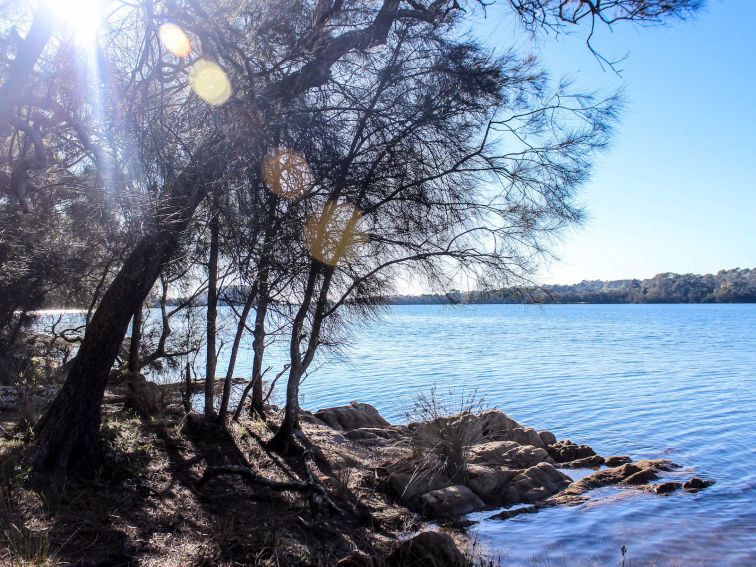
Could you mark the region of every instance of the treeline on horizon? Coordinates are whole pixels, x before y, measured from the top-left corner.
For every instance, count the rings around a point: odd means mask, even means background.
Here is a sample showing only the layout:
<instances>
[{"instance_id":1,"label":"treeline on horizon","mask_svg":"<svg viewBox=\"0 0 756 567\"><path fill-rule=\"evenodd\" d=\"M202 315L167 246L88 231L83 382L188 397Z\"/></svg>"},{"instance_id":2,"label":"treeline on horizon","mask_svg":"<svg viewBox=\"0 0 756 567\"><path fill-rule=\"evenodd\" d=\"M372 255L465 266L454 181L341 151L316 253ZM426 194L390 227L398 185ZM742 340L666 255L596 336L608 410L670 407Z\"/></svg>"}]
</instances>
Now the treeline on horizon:
<instances>
[{"instance_id":1,"label":"treeline on horizon","mask_svg":"<svg viewBox=\"0 0 756 567\"><path fill-rule=\"evenodd\" d=\"M446 294L425 294L417 296L402 295L390 298L389 303L398 305L463 303L467 304L534 303L554 303L563 304L586 303L611 304L674 303L756 303L756 268L747 269L735 268L704 275L691 274L661 273L649 279L629 279L608 281L588 280L575 284L565 285L559 284L528 288L507 288L490 291L460 292L456 290Z\"/></svg>"}]
</instances>

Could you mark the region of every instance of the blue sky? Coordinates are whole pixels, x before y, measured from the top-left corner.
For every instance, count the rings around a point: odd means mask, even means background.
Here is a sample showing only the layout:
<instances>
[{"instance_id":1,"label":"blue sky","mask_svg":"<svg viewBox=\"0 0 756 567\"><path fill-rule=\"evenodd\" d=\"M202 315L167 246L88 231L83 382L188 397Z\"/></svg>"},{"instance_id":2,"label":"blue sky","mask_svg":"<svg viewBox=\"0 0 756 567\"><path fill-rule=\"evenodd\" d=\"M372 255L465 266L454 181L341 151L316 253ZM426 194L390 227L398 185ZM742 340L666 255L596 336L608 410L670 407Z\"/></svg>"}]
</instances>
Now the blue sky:
<instances>
[{"instance_id":1,"label":"blue sky","mask_svg":"<svg viewBox=\"0 0 756 567\"><path fill-rule=\"evenodd\" d=\"M586 279L646 278L662 271L708 273L724 268L756 266L756 48L756 35L749 17L754 0L710 0L707 7L693 19L660 27L616 26L613 33L603 32L594 43L607 58L628 56L620 65L622 77L602 68L585 46L583 34L540 39L534 42L522 32L503 9L489 8L488 18L476 25L476 32L491 47L507 48L515 44L522 50L535 52L553 76L574 75L578 85L593 88L625 88L627 104L609 153L600 156L594 177L579 196L589 215L585 226L569 231L555 248L560 260L543 269L542 281L570 283Z\"/></svg>"}]
</instances>

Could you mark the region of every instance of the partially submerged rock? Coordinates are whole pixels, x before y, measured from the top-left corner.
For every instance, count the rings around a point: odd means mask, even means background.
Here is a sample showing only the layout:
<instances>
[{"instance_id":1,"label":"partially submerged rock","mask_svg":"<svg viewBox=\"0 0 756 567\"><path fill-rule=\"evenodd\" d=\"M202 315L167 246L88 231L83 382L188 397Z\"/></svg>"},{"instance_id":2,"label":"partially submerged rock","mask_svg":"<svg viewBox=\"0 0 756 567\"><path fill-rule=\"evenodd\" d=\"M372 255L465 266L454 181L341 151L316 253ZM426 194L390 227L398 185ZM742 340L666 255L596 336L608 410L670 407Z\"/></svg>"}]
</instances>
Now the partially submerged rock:
<instances>
[{"instance_id":1,"label":"partially submerged rock","mask_svg":"<svg viewBox=\"0 0 756 567\"><path fill-rule=\"evenodd\" d=\"M716 483L714 480L706 479L702 479L698 477L692 477L683 484L684 489L689 492L695 492L704 489Z\"/></svg>"},{"instance_id":2,"label":"partially submerged rock","mask_svg":"<svg viewBox=\"0 0 756 567\"><path fill-rule=\"evenodd\" d=\"M547 498L559 492L570 485L572 479L548 463L540 463L519 473L506 488L506 492L502 495L501 504L508 505L523 503L533 503Z\"/></svg>"},{"instance_id":3,"label":"partially submerged rock","mask_svg":"<svg viewBox=\"0 0 756 567\"><path fill-rule=\"evenodd\" d=\"M583 458L572 461L565 463L561 463L559 467L563 468L595 468L600 466L605 463L605 459L597 454L592 456Z\"/></svg>"},{"instance_id":4,"label":"partially submerged rock","mask_svg":"<svg viewBox=\"0 0 756 567\"><path fill-rule=\"evenodd\" d=\"M669 481L653 485L653 490L658 494L668 494L672 492L677 491L683 487L682 483Z\"/></svg>"},{"instance_id":5,"label":"partially submerged rock","mask_svg":"<svg viewBox=\"0 0 756 567\"><path fill-rule=\"evenodd\" d=\"M679 466L669 460L642 460L635 463L628 463L617 467L600 470L589 475L573 483L558 496L580 495L588 491L605 486L621 484L635 485L647 483L658 478L659 471L668 471L673 470Z\"/></svg>"},{"instance_id":6,"label":"partially submerged rock","mask_svg":"<svg viewBox=\"0 0 756 567\"><path fill-rule=\"evenodd\" d=\"M595 451L590 447L586 445L578 445L569 440L564 440L547 446L548 454L553 458L556 463L565 463L589 457L596 455Z\"/></svg>"},{"instance_id":7,"label":"partially submerged rock","mask_svg":"<svg viewBox=\"0 0 756 567\"><path fill-rule=\"evenodd\" d=\"M386 428L390 426L389 422L382 417L376 408L369 404L363 403L351 402L349 405L323 409L316 412L315 416L330 426L338 429L347 430L352 430L360 428Z\"/></svg>"}]
</instances>

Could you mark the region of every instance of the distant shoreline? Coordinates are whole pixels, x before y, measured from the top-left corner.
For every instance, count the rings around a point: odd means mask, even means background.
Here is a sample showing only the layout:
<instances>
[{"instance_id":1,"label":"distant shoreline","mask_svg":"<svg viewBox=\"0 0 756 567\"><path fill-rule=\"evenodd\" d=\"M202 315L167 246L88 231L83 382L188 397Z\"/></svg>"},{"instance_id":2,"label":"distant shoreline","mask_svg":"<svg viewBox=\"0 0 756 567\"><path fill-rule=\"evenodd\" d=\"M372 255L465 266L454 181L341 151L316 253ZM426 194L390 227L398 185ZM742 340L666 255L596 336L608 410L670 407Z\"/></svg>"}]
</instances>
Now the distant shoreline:
<instances>
[{"instance_id":1,"label":"distant shoreline","mask_svg":"<svg viewBox=\"0 0 756 567\"><path fill-rule=\"evenodd\" d=\"M736 268L706 275L663 273L645 280L633 279L605 281L601 280L587 280L571 285L558 284L523 287L514 287L485 291L468 291L452 290L447 293L412 295L389 295L370 298L362 302L391 305L508 304L729 304L756 303L756 268ZM232 286L221 291L220 304L241 303L249 290L241 286ZM85 310L74 305L62 307L47 306L36 313ZM202 294L191 302L196 306L206 305L206 297ZM185 298L176 297L168 300L169 306L187 302Z\"/></svg>"},{"instance_id":2,"label":"distant shoreline","mask_svg":"<svg viewBox=\"0 0 756 567\"><path fill-rule=\"evenodd\" d=\"M704 275L663 273L645 280L636 279L605 281L593 280L570 285L550 285L467 292L456 290L443 294L428 294L417 296L404 295L385 298L387 303L400 305L415 304L626 304L706 304L729 303L756 303L756 269L735 269Z\"/></svg>"}]
</instances>

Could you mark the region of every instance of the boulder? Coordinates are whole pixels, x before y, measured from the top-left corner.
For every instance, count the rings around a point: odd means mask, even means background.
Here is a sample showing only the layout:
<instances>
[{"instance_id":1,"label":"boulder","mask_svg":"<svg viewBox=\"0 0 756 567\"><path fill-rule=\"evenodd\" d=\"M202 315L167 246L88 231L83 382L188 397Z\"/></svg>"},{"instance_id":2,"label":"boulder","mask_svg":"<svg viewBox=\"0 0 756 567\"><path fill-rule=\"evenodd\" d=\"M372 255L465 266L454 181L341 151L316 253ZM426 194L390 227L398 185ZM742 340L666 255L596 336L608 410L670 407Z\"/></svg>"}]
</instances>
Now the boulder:
<instances>
[{"instance_id":1,"label":"boulder","mask_svg":"<svg viewBox=\"0 0 756 567\"><path fill-rule=\"evenodd\" d=\"M549 431L540 431L538 433L545 446L548 446L556 443L557 439L553 433Z\"/></svg>"},{"instance_id":2,"label":"boulder","mask_svg":"<svg viewBox=\"0 0 756 567\"><path fill-rule=\"evenodd\" d=\"M399 544L396 549L387 556L384 563L385 567L469 567L469 562L448 534L437 532L422 532L414 537Z\"/></svg>"},{"instance_id":3,"label":"boulder","mask_svg":"<svg viewBox=\"0 0 756 567\"><path fill-rule=\"evenodd\" d=\"M496 466L507 466L511 468L527 468L542 462L547 462L551 460L546 450L530 445L521 445L514 441L492 441L476 445L471 448L469 460L474 463Z\"/></svg>"},{"instance_id":4,"label":"boulder","mask_svg":"<svg viewBox=\"0 0 756 567\"><path fill-rule=\"evenodd\" d=\"M160 387L156 384L147 380L143 374L129 373L123 377L123 383L126 389L125 398L125 406L132 409L144 415L154 415L163 409L164 405L163 394Z\"/></svg>"},{"instance_id":5,"label":"boulder","mask_svg":"<svg viewBox=\"0 0 756 567\"><path fill-rule=\"evenodd\" d=\"M698 477L692 477L683 484L684 489L689 492L696 492L700 490L704 489L714 484L715 482L714 480L706 479L702 479Z\"/></svg>"},{"instance_id":6,"label":"boulder","mask_svg":"<svg viewBox=\"0 0 756 567\"><path fill-rule=\"evenodd\" d=\"M573 443L569 440L564 440L547 446L548 454L558 463L565 463L593 456L596 454L592 448L586 445L578 445Z\"/></svg>"},{"instance_id":7,"label":"boulder","mask_svg":"<svg viewBox=\"0 0 756 567\"><path fill-rule=\"evenodd\" d=\"M422 494L419 498L419 506L423 515L433 518L445 518L459 516L475 511L483 509L485 506L484 502L474 492L464 485L453 485Z\"/></svg>"},{"instance_id":8,"label":"boulder","mask_svg":"<svg viewBox=\"0 0 756 567\"><path fill-rule=\"evenodd\" d=\"M379 413L376 408L369 404L363 403L352 402L348 405L318 410L315 414L317 418L334 428L345 430L352 430L360 428L388 428L390 425Z\"/></svg>"},{"instance_id":9,"label":"boulder","mask_svg":"<svg viewBox=\"0 0 756 567\"><path fill-rule=\"evenodd\" d=\"M518 516L522 514L535 513L539 511L539 507L530 505L531 506L524 506L511 510L506 510L493 515L487 519L502 520L506 520Z\"/></svg>"},{"instance_id":10,"label":"boulder","mask_svg":"<svg viewBox=\"0 0 756 567\"><path fill-rule=\"evenodd\" d=\"M570 485L571 479L552 465L548 463L539 463L538 465L531 467L517 475L507 486L501 501L504 505L510 505L522 503L534 503L553 495Z\"/></svg>"},{"instance_id":11,"label":"boulder","mask_svg":"<svg viewBox=\"0 0 756 567\"><path fill-rule=\"evenodd\" d=\"M546 445L537 431L532 428L516 427L511 430L509 439L523 445L529 445L543 449L545 449Z\"/></svg>"},{"instance_id":12,"label":"boulder","mask_svg":"<svg viewBox=\"0 0 756 567\"><path fill-rule=\"evenodd\" d=\"M631 458L627 456L609 456L604 459L604 464L608 467L612 468L616 467L632 462Z\"/></svg>"},{"instance_id":13,"label":"boulder","mask_svg":"<svg viewBox=\"0 0 756 567\"><path fill-rule=\"evenodd\" d=\"M511 431L516 428L521 428L520 424L515 421L499 410L488 410L474 417L479 423L481 435L486 439L499 440L506 440L511 439Z\"/></svg>"},{"instance_id":14,"label":"boulder","mask_svg":"<svg viewBox=\"0 0 756 567\"><path fill-rule=\"evenodd\" d=\"M477 465L468 465L466 472L465 484L472 490L488 505L498 505L505 487L520 471L504 469L499 467L492 467Z\"/></svg>"}]
</instances>

